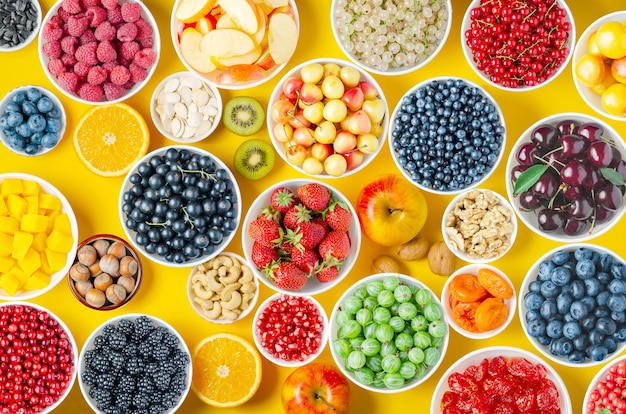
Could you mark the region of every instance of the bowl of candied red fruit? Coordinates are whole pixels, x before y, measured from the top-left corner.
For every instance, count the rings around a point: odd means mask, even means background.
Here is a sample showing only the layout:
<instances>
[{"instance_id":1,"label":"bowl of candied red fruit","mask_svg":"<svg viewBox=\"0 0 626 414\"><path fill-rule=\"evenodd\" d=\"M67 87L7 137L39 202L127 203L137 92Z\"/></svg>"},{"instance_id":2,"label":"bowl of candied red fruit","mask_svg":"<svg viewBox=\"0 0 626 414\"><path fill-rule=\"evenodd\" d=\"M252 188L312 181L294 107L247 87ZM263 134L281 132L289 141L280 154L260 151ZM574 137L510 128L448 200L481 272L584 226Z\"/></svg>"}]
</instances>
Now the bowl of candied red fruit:
<instances>
[{"instance_id":1,"label":"bowl of candied red fruit","mask_svg":"<svg viewBox=\"0 0 626 414\"><path fill-rule=\"evenodd\" d=\"M544 118L531 125L520 137L511 150L506 167L506 187L508 196L518 217L529 229L546 238L561 242L580 242L589 240L609 231L624 215L624 180L626 176L626 147L621 137L611 126L594 117L579 113L561 113Z\"/></svg>"},{"instance_id":2,"label":"bowl of candied red fruit","mask_svg":"<svg viewBox=\"0 0 626 414\"><path fill-rule=\"evenodd\" d=\"M431 403L430 414L452 414L470 412L494 412L494 408L502 409L506 412L539 412L543 414L559 413L566 414L572 413L571 401L565 384L555 369L533 353L520 348L504 346L492 346L472 351L458 359L441 377L436 387Z\"/></svg>"}]
</instances>

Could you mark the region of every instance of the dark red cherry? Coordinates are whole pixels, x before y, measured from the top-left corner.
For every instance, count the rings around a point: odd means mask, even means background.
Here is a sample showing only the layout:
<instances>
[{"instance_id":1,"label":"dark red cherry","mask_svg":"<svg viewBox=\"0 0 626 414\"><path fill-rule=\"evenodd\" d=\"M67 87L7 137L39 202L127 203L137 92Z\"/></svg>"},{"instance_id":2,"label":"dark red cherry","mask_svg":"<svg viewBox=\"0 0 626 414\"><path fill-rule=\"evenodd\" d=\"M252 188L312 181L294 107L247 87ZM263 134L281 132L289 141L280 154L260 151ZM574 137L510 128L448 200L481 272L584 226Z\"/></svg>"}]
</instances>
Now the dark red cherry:
<instances>
[{"instance_id":1,"label":"dark red cherry","mask_svg":"<svg viewBox=\"0 0 626 414\"><path fill-rule=\"evenodd\" d=\"M520 194L519 197L520 206L526 210L532 211L542 205L542 199L536 195L531 189Z\"/></svg>"},{"instance_id":2,"label":"dark red cherry","mask_svg":"<svg viewBox=\"0 0 626 414\"><path fill-rule=\"evenodd\" d=\"M534 164L536 160L534 157L539 156L539 152L537 148L534 144L530 143L526 143L521 145L516 155L516 158L519 164L530 165Z\"/></svg>"},{"instance_id":3,"label":"dark red cherry","mask_svg":"<svg viewBox=\"0 0 626 414\"><path fill-rule=\"evenodd\" d=\"M566 199L571 201L582 194L582 187L578 186L575 186L567 185L564 191L563 190L563 195Z\"/></svg>"},{"instance_id":4,"label":"dark red cherry","mask_svg":"<svg viewBox=\"0 0 626 414\"><path fill-rule=\"evenodd\" d=\"M604 131L601 125L593 122L588 122L580 125L579 126L577 131L578 135L579 135L591 142L597 141L603 135Z\"/></svg>"},{"instance_id":5,"label":"dark red cherry","mask_svg":"<svg viewBox=\"0 0 626 414\"><path fill-rule=\"evenodd\" d=\"M557 123L556 127L558 131L559 131L561 135L575 134L577 131L579 124L577 121L571 120L564 120Z\"/></svg>"},{"instance_id":6,"label":"dark red cherry","mask_svg":"<svg viewBox=\"0 0 626 414\"><path fill-rule=\"evenodd\" d=\"M544 153L556 147L558 143L558 139L560 135L559 131L555 126L548 124L542 124L537 127L531 132L530 137L531 142Z\"/></svg>"},{"instance_id":7,"label":"dark red cherry","mask_svg":"<svg viewBox=\"0 0 626 414\"><path fill-rule=\"evenodd\" d=\"M595 218L595 223L599 224L607 221L612 218L614 214L613 211L609 210L605 208L601 205L597 205L596 207Z\"/></svg>"},{"instance_id":8,"label":"dark red cherry","mask_svg":"<svg viewBox=\"0 0 626 414\"><path fill-rule=\"evenodd\" d=\"M588 220L578 220L570 217L566 219L563 228L563 232L568 235L573 236L579 235L583 233L589 226Z\"/></svg>"},{"instance_id":9,"label":"dark red cherry","mask_svg":"<svg viewBox=\"0 0 626 414\"><path fill-rule=\"evenodd\" d=\"M621 156L618 150L612 145L605 141L600 140L591 143L587 149L587 155L591 163L599 167L607 167L619 161Z\"/></svg>"},{"instance_id":10,"label":"dark red cherry","mask_svg":"<svg viewBox=\"0 0 626 414\"><path fill-rule=\"evenodd\" d=\"M594 213L595 206L591 199L583 195L573 199L568 210L569 215L573 218L580 220L584 220L591 217Z\"/></svg>"},{"instance_id":11,"label":"dark red cherry","mask_svg":"<svg viewBox=\"0 0 626 414\"><path fill-rule=\"evenodd\" d=\"M561 144L563 148L563 156L569 159L575 158L583 154L587 147L588 142L580 136L571 134L561 136Z\"/></svg>"},{"instance_id":12,"label":"dark red cherry","mask_svg":"<svg viewBox=\"0 0 626 414\"><path fill-rule=\"evenodd\" d=\"M603 185L604 185L605 181L604 177L600 173L598 168L592 165L588 169L589 173L587 178L583 184L583 189L588 190L598 188Z\"/></svg>"},{"instance_id":13,"label":"dark red cherry","mask_svg":"<svg viewBox=\"0 0 626 414\"><path fill-rule=\"evenodd\" d=\"M545 208L538 212L537 218L539 227L542 231L554 231L562 228L564 223L563 212L559 210Z\"/></svg>"},{"instance_id":14,"label":"dark red cherry","mask_svg":"<svg viewBox=\"0 0 626 414\"><path fill-rule=\"evenodd\" d=\"M611 183L608 183L596 192L595 196L598 203L608 210L614 211L618 210L622 207L623 203L623 195L619 187Z\"/></svg>"},{"instance_id":15,"label":"dark red cherry","mask_svg":"<svg viewBox=\"0 0 626 414\"><path fill-rule=\"evenodd\" d=\"M513 182L516 182L520 175L529 168L529 165L525 165L519 164L515 166L514 166L511 171L511 177Z\"/></svg>"},{"instance_id":16,"label":"dark red cherry","mask_svg":"<svg viewBox=\"0 0 626 414\"><path fill-rule=\"evenodd\" d=\"M626 160L620 159L617 163L615 167L615 169L622 177L626 182Z\"/></svg>"},{"instance_id":17,"label":"dark red cherry","mask_svg":"<svg viewBox=\"0 0 626 414\"><path fill-rule=\"evenodd\" d=\"M556 193L558 187L560 183L556 176L548 170L541 176L537 182L533 185L532 189L535 194L546 199L551 199Z\"/></svg>"},{"instance_id":18,"label":"dark red cherry","mask_svg":"<svg viewBox=\"0 0 626 414\"><path fill-rule=\"evenodd\" d=\"M589 171L587 166L582 162L578 160L570 160L561 170L561 180L566 184L574 186L581 186L585 181L589 175Z\"/></svg>"}]
</instances>

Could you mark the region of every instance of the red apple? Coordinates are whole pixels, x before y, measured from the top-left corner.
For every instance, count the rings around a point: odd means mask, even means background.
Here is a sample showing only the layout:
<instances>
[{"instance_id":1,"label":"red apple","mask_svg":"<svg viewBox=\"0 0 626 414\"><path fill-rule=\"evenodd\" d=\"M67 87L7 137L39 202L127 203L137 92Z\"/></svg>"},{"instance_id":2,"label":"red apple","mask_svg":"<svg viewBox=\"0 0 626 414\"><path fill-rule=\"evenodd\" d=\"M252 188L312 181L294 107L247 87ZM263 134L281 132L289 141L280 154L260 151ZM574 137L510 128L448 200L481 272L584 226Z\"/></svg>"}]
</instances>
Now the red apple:
<instances>
[{"instance_id":1,"label":"red apple","mask_svg":"<svg viewBox=\"0 0 626 414\"><path fill-rule=\"evenodd\" d=\"M281 394L282 405L286 413L291 414L344 414L348 413L351 401L350 387L347 379L337 368L329 364L317 363L313 362L298 368L289 374L284 381Z\"/></svg>"},{"instance_id":2,"label":"red apple","mask_svg":"<svg viewBox=\"0 0 626 414\"><path fill-rule=\"evenodd\" d=\"M388 174L376 178L365 186L357 196L356 209L364 234L374 242L384 246L398 246L414 238L422 229L425 224L427 216L427 205L426 200L421 190L401 176L394 174Z\"/></svg>"}]
</instances>

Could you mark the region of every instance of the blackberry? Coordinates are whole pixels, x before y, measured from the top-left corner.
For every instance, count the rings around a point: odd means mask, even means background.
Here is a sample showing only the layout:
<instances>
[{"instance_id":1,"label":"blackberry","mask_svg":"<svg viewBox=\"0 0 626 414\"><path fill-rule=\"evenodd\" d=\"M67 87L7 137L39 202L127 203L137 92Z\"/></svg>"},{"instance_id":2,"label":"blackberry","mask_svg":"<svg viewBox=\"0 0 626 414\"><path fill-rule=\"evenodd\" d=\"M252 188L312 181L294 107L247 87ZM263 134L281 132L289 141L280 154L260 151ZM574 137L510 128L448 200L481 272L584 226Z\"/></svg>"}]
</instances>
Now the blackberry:
<instances>
[{"instance_id":1,"label":"blackberry","mask_svg":"<svg viewBox=\"0 0 626 414\"><path fill-rule=\"evenodd\" d=\"M151 405L148 410L149 414L160 414L166 411L168 409L164 407L164 406L160 404L155 404L157 405Z\"/></svg>"},{"instance_id":2,"label":"blackberry","mask_svg":"<svg viewBox=\"0 0 626 414\"><path fill-rule=\"evenodd\" d=\"M114 394L113 401L114 405L119 408L125 413L131 406L133 402L133 394L129 392L122 392L118 391L118 392Z\"/></svg>"},{"instance_id":3,"label":"blackberry","mask_svg":"<svg viewBox=\"0 0 626 414\"><path fill-rule=\"evenodd\" d=\"M136 376L137 376L143 373L144 368L143 361L138 357L132 357L128 358L127 363L125 367L126 372L131 375Z\"/></svg>"},{"instance_id":4,"label":"blackberry","mask_svg":"<svg viewBox=\"0 0 626 414\"><path fill-rule=\"evenodd\" d=\"M178 369L172 360L168 359L166 359L168 360L160 361L159 365L161 370L170 374L175 374L178 370Z\"/></svg>"},{"instance_id":5,"label":"blackberry","mask_svg":"<svg viewBox=\"0 0 626 414\"><path fill-rule=\"evenodd\" d=\"M123 414L124 412L122 409L116 406L108 406L110 407L106 407L102 410L103 412L103 414Z\"/></svg>"},{"instance_id":6,"label":"blackberry","mask_svg":"<svg viewBox=\"0 0 626 414\"><path fill-rule=\"evenodd\" d=\"M83 372L81 376L81 380L83 384L89 387L93 387L96 383L96 373L91 370L87 370Z\"/></svg>"},{"instance_id":7,"label":"blackberry","mask_svg":"<svg viewBox=\"0 0 626 414\"><path fill-rule=\"evenodd\" d=\"M162 400L163 401L165 393L162 391L156 390L150 395L151 399L151 404L154 405L161 404Z\"/></svg>"},{"instance_id":8,"label":"blackberry","mask_svg":"<svg viewBox=\"0 0 626 414\"><path fill-rule=\"evenodd\" d=\"M170 332L168 332L163 335L161 342L169 348L174 349L178 348L179 344L179 340L177 336Z\"/></svg>"},{"instance_id":9,"label":"blackberry","mask_svg":"<svg viewBox=\"0 0 626 414\"><path fill-rule=\"evenodd\" d=\"M164 335L169 330L165 327L161 326L159 326L150 332L146 341L148 343L151 345L156 345L161 343Z\"/></svg>"},{"instance_id":10,"label":"blackberry","mask_svg":"<svg viewBox=\"0 0 626 414\"><path fill-rule=\"evenodd\" d=\"M126 358L121 352L113 351L109 356L111 369L115 372L122 371L126 363Z\"/></svg>"},{"instance_id":11,"label":"blackberry","mask_svg":"<svg viewBox=\"0 0 626 414\"><path fill-rule=\"evenodd\" d=\"M96 353L93 358L89 367L98 373L104 373L108 372L110 368L110 364L108 358L104 355L100 353Z\"/></svg>"},{"instance_id":12,"label":"blackberry","mask_svg":"<svg viewBox=\"0 0 626 414\"><path fill-rule=\"evenodd\" d=\"M178 403L181 393L173 392L167 392L163 394L163 398L161 402L162 405L166 407L166 409L170 409L174 407Z\"/></svg>"},{"instance_id":13,"label":"blackberry","mask_svg":"<svg viewBox=\"0 0 626 414\"><path fill-rule=\"evenodd\" d=\"M139 342L142 339L149 335L155 328L153 321L149 317L142 315L135 320L134 327L135 328L133 332L132 337L135 342Z\"/></svg>"},{"instance_id":14,"label":"blackberry","mask_svg":"<svg viewBox=\"0 0 626 414\"><path fill-rule=\"evenodd\" d=\"M135 377L132 376L127 374L122 374L118 379L117 388L118 392L123 392L123 390L125 390L129 392L133 392L135 389L137 381L136 381Z\"/></svg>"},{"instance_id":15,"label":"blackberry","mask_svg":"<svg viewBox=\"0 0 626 414\"><path fill-rule=\"evenodd\" d=\"M111 391L115 386L115 377L113 374L109 373L100 373L96 378L96 387L102 389Z\"/></svg>"},{"instance_id":16,"label":"blackberry","mask_svg":"<svg viewBox=\"0 0 626 414\"><path fill-rule=\"evenodd\" d=\"M128 412L130 413L128 414L149 414L147 408L138 408Z\"/></svg>"},{"instance_id":17,"label":"blackberry","mask_svg":"<svg viewBox=\"0 0 626 414\"><path fill-rule=\"evenodd\" d=\"M134 324L132 320L128 319L120 319L117 325L118 330L122 332L127 338L131 337L134 331Z\"/></svg>"},{"instance_id":18,"label":"blackberry","mask_svg":"<svg viewBox=\"0 0 626 414\"><path fill-rule=\"evenodd\" d=\"M159 371L161 372L158 372L152 376L152 380L154 384L157 389L162 391L167 389L170 385L171 375L165 372Z\"/></svg>"},{"instance_id":19,"label":"blackberry","mask_svg":"<svg viewBox=\"0 0 626 414\"><path fill-rule=\"evenodd\" d=\"M186 387L186 380L187 382L186 373L183 371L179 371L171 377L170 382L170 390L173 392L177 392L180 394Z\"/></svg>"},{"instance_id":20,"label":"blackberry","mask_svg":"<svg viewBox=\"0 0 626 414\"><path fill-rule=\"evenodd\" d=\"M112 335L116 330L117 332L117 328L115 325L111 324L108 324L103 327L101 335L106 338L107 338Z\"/></svg>"},{"instance_id":21,"label":"blackberry","mask_svg":"<svg viewBox=\"0 0 626 414\"><path fill-rule=\"evenodd\" d=\"M148 395L154 392L154 386L150 377L142 377L138 380L137 385L137 390L139 394L148 394Z\"/></svg>"},{"instance_id":22,"label":"blackberry","mask_svg":"<svg viewBox=\"0 0 626 414\"><path fill-rule=\"evenodd\" d=\"M160 369L160 365L156 362L150 362L145 365L144 372L146 375L150 375L151 376L157 373Z\"/></svg>"},{"instance_id":23,"label":"blackberry","mask_svg":"<svg viewBox=\"0 0 626 414\"><path fill-rule=\"evenodd\" d=\"M150 399L149 394L140 392L133 396L133 405L137 408L142 409L146 409L150 404Z\"/></svg>"},{"instance_id":24,"label":"blackberry","mask_svg":"<svg viewBox=\"0 0 626 414\"><path fill-rule=\"evenodd\" d=\"M139 354L138 348L136 344L132 342L129 342L126 347L122 350L122 354L127 358L137 357Z\"/></svg>"},{"instance_id":25,"label":"blackberry","mask_svg":"<svg viewBox=\"0 0 626 414\"><path fill-rule=\"evenodd\" d=\"M172 352L170 360L176 369L184 369L191 363L190 358L188 354L182 350L177 348Z\"/></svg>"},{"instance_id":26,"label":"blackberry","mask_svg":"<svg viewBox=\"0 0 626 414\"><path fill-rule=\"evenodd\" d=\"M108 343L106 339L103 335L99 335L94 338L94 346L96 350L100 350L103 349L108 348Z\"/></svg>"},{"instance_id":27,"label":"blackberry","mask_svg":"<svg viewBox=\"0 0 626 414\"><path fill-rule=\"evenodd\" d=\"M127 338L125 334L117 329L116 329L106 336L107 342L111 349L116 350L122 350L127 344Z\"/></svg>"},{"instance_id":28,"label":"blackberry","mask_svg":"<svg viewBox=\"0 0 626 414\"><path fill-rule=\"evenodd\" d=\"M87 350L84 355L84 359L85 363L86 366L90 366L92 362L94 357L97 353L97 351L93 350Z\"/></svg>"},{"instance_id":29,"label":"blackberry","mask_svg":"<svg viewBox=\"0 0 626 414\"><path fill-rule=\"evenodd\" d=\"M170 354L170 350L166 345L162 344L158 344L153 347L152 352L152 356L155 360L159 361L163 361L167 359L168 358Z\"/></svg>"},{"instance_id":30,"label":"blackberry","mask_svg":"<svg viewBox=\"0 0 626 414\"><path fill-rule=\"evenodd\" d=\"M149 359L152 355L153 349L153 345L146 341L147 342L142 342L137 345L137 348L139 356L145 360Z\"/></svg>"},{"instance_id":31,"label":"blackberry","mask_svg":"<svg viewBox=\"0 0 626 414\"><path fill-rule=\"evenodd\" d=\"M95 402L97 406L101 409L110 405L112 398L111 392L103 389L92 387L89 391L89 395Z\"/></svg>"}]
</instances>

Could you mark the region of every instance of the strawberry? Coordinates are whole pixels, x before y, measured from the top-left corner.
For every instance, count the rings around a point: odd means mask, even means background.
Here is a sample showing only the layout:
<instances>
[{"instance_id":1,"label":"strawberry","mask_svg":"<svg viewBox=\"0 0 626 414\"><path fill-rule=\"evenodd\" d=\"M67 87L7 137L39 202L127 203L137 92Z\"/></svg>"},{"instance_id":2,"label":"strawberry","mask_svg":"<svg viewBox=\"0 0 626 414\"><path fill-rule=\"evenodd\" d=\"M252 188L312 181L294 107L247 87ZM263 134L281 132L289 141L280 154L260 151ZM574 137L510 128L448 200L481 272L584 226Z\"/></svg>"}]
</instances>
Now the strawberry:
<instances>
[{"instance_id":1,"label":"strawberry","mask_svg":"<svg viewBox=\"0 0 626 414\"><path fill-rule=\"evenodd\" d=\"M306 207L302 204L297 204L284 213L283 219L283 226L290 229L295 230L300 223L307 222L311 221L311 211Z\"/></svg>"},{"instance_id":2,"label":"strawberry","mask_svg":"<svg viewBox=\"0 0 626 414\"><path fill-rule=\"evenodd\" d=\"M319 262L319 256L316 250L312 249L299 249L296 247L292 247L291 252L291 259L298 267L309 275L313 273Z\"/></svg>"},{"instance_id":3,"label":"strawberry","mask_svg":"<svg viewBox=\"0 0 626 414\"><path fill-rule=\"evenodd\" d=\"M277 210L271 206L265 206L261 211L257 217L259 218L263 218L275 221L276 223L280 223L282 219L282 213Z\"/></svg>"},{"instance_id":4,"label":"strawberry","mask_svg":"<svg viewBox=\"0 0 626 414\"><path fill-rule=\"evenodd\" d=\"M277 249L265 246L255 241L252 246L251 259L255 266L259 269L265 269L273 263L279 259L279 254Z\"/></svg>"},{"instance_id":5,"label":"strawberry","mask_svg":"<svg viewBox=\"0 0 626 414\"><path fill-rule=\"evenodd\" d=\"M334 230L329 232L320 243L318 247L318 251L323 260L327 260L331 257L340 260L345 259L349 253L351 244L350 245L350 240L347 232L338 230Z\"/></svg>"},{"instance_id":6,"label":"strawberry","mask_svg":"<svg viewBox=\"0 0 626 414\"><path fill-rule=\"evenodd\" d=\"M326 232L328 232L332 230L326 221L323 216L319 215L315 216L311 219L311 222L319 224L323 226Z\"/></svg>"},{"instance_id":7,"label":"strawberry","mask_svg":"<svg viewBox=\"0 0 626 414\"><path fill-rule=\"evenodd\" d=\"M257 218L250 223L248 230L248 235L254 240L264 246L269 247L273 247L279 245L282 239L281 228L275 221L264 218Z\"/></svg>"},{"instance_id":8,"label":"strawberry","mask_svg":"<svg viewBox=\"0 0 626 414\"><path fill-rule=\"evenodd\" d=\"M287 237L296 247L301 248L311 249L316 247L324 237L326 234L324 227L318 224L310 222L299 223L297 230L288 229Z\"/></svg>"},{"instance_id":9,"label":"strawberry","mask_svg":"<svg viewBox=\"0 0 626 414\"><path fill-rule=\"evenodd\" d=\"M290 261L282 261L277 263L268 269L268 275L273 281L277 288L286 290L297 291L302 289L306 283L307 279L307 274L294 263Z\"/></svg>"},{"instance_id":10,"label":"strawberry","mask_svg":"<svg viewBox=\"0 0 626 414\"><path fill-rule=\"evenodd\" d=\"M321 184L315 183L310 183L299 186L297 190L297 194L302 203L308 208L314 211L322 211L327 207L330 201L331 195L329 190Z\"/></svg>"},{"instance_id":11,"label":"strawberry","mask_svg":"<svg viewBox=\"0 0 626 414\"><path fill-rule=\"evenodd\" d=\"M328 267L324 267L316 273L316 276L319 282L326 283L335 280L338 276L339 272L337 266L326 266Z\"/></svg>"},{"instance_id":12,"label":"strawberry","mask_svg":"<svg viewBox=\"0 0 626 414\"><path fill-rule=\"evenodd\" d=\"M271 192L270 198L270 202L272 207L278 211L282 213L287 212L290 208L294 206L298 200L295 194L289 189L285 187L278 187Z\"/></svg>"},{"instance_id":13,"label":"strawberry","mask_svg":"<svg viewBox=\"0 0 626 414\"><path fill-rule=\"evenodd\" d=\"M352 216L345 203L338 201L332 201L324 213L324 217L329 227L333 229L333 230L348 231Z\"/></svg>"}]
</instances>

